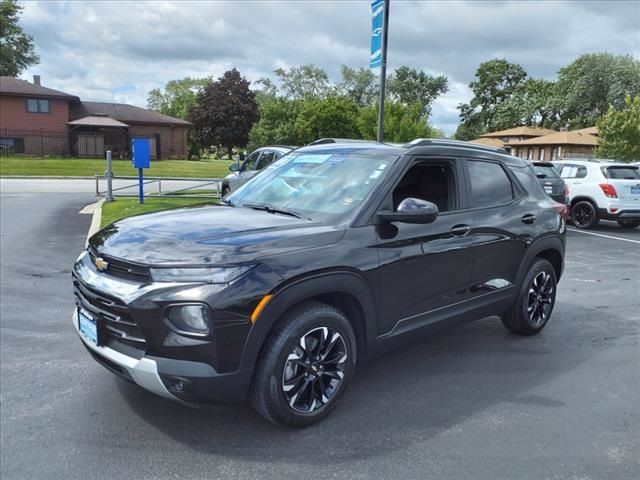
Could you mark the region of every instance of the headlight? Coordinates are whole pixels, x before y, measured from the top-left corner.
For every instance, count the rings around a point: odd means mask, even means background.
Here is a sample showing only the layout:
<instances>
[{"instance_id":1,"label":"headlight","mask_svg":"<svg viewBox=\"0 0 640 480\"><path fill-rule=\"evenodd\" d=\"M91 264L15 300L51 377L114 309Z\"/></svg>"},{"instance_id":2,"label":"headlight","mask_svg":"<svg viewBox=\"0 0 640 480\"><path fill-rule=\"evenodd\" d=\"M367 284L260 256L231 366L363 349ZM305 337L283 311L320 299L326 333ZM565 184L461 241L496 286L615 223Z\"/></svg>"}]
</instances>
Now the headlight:
<instances>
[{"instance_id":1,"label":"headlight","mask_svg":"<svg viewBox=\"0 0 640 480\"><path fill-rule=\"evenodd\" d=\"M192 282L197 283L226 284L237 278L249 270L251 266L240 266L236 267L203 267L191 268L187 267L183 268L150 268L152 279L157 282L183 282L187 283Z\"/></svg>"}]
</instances>

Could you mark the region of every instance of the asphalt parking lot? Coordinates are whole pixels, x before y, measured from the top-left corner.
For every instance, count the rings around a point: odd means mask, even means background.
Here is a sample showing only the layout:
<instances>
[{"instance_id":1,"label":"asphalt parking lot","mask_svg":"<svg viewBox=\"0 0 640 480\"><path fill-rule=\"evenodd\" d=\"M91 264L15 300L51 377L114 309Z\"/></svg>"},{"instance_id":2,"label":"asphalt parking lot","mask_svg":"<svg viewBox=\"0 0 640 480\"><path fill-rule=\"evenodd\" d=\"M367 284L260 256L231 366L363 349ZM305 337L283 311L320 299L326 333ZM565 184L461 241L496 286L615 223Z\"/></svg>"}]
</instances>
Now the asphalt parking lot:
<instances>
[{"instance_id":1,"label":"asphalt parking lot","mask_svg":"<svg viewBox=\"0 0 640 480\"><path fill-rule=\"evenodd\" d=\"M95 200L90 194L3 194L1 200L0 365L0 476L4 479L203 479L207 478L490 479L640 479L640 229L626 231L613 224L604 224L588 233L569 231L565 273L560 283L556 308L548 327L537 337L525 338L508 333L494 317L453 329L359 367L353 386L336 412L323 424L301 431L277 429L244 407L210 407L190 409L149 394L116 378L88 357L69 322L73 306L70 267L83 246L91 216L77 214L83 206Z\"/></svg>"}]
</instances>

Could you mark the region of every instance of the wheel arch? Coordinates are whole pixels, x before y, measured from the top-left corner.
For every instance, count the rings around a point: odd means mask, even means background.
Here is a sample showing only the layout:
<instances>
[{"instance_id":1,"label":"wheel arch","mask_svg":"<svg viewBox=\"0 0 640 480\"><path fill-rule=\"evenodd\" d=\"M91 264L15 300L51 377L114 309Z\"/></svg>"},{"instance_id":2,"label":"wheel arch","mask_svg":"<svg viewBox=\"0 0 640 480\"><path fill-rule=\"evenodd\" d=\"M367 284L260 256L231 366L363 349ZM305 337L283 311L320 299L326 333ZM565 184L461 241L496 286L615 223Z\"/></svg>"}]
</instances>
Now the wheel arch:
<instances>
[{"instance_id":1,"label":"wheel arch","mask_svg":"<svg viewBox=\"0 0 640 480\"><path fill-rule=\"evenodd\" d=\"M545 237L532 244L527 251L520 265L518 272L518 285L520 285L529 267L535 258L542 258L550 262L554 268L556 275L556 279L559 280L562 274L564 267L564 244L560 238L556 237Z\"/></svg>"},{"instance_id":2,"label":"wheel arch","mask_svg":"<svg viewBox=\"0 0 640 480\"><path fill-rule=\"evenodd\" d=\"M356 338L359 359L366 356L367 346L371 337L375 337L376 311L373 297L366 282L358 273L348 270L320 272L307 275L302 278L298 278L278 287L273 293L273 297L261 312L248 334L239 368L249 368L254 366L271 331L283 314L293 307L305 301L314 300L330 305L339 310L347 317L353 327Z\"/></svg>"},{"instance_id":3,"label":"wheel arch","mask_svg":"<svg viewBox=\"0 0 640 480\"><path fill-rule=\"evenodd\" d=\"M570 204L572 208L576 203L577 203L581 201L587 201L592 204L597 211L598 205L597 201L593 198L589 196L585 195L580 195L571 199Z\"/></svg>"}]
</instances>

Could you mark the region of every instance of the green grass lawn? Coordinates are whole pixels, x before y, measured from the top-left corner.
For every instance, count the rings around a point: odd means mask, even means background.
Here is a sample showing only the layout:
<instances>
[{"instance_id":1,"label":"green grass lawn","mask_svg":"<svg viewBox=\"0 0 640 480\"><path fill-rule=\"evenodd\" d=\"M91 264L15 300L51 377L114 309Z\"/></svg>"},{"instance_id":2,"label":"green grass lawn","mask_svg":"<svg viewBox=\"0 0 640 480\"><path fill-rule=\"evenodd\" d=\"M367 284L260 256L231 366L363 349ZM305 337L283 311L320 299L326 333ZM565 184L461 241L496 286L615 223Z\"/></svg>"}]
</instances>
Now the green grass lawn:
<instances>
[{"instance_id":1,"label":"green grass lawn","mask_svg":"<svg viewBox=\"0 0 640 480\"><path fill-rule=\"evenodd\" d=\"M185 206L199 204L213 204L217 202L213 200L209 201L201 198L152 198L145 198L144 203L140 206L138 198L118 198L113 202L103 203L102 207L101 228L106 226L117 220L131 216Z\"/></svg>"},{"instance_id":2,"label":"green grass lawn","mask_svg":"<svg viewBox=\"0 0 640 480\"><path fill-rule=\"evenodd\" d=\"M0 176L92 176L96 174L103 174L106 169L106 159L80 159L76 158L50 159L19 157L0 157ZM227 160L207 160L197 161L175 160L152 160L150 169L145 169L145 176L210 178L222 178L229 173L228 167L231 162ZM137 170L131 167L131 160L113 160L114 175L127 176L137 176Z\"/></svg>"}]
</instances>

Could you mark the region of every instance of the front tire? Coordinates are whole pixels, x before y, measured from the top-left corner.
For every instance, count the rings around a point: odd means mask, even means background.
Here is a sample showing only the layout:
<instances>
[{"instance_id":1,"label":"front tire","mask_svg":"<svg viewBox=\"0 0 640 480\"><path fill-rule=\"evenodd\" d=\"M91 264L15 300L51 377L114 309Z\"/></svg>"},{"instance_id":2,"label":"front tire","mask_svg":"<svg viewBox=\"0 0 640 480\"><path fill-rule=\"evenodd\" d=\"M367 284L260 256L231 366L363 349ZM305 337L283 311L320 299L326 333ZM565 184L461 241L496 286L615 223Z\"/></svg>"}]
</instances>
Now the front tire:
<instances>
[{"instance_id":1,"label":"front tire","mask_svg":"<svg viewBox=\"0 0 640 480\"><path fill-rule=\"evenodd\" d=\"M314 301L307 301L295 307L280 320L266 342L257 366L251 393L251 400L254 408L263 417L278 425L301 428L315 424L325 418L335 407L348 388L355 370L356 350L356 340L351 324L342 312L328 305Z\"/></svg>"},{"instance_id":2,"label":"front tire","mask_svg":"<svg viewBox=\"0 0 640 480\"><path fill-rule=\"evenodd\" d=\"M584 200L576 202L572 207L571 212L571 218L575 227L581 229L588 229L593 227L598 224L599 220L595 206L589 201Z\"/></svg>"},{"instance_id":3,"label":"front tire","mask_svg":"<svg viewBox=\"0 0 640 480\"><path fill-rule=\"evenodd\" d=\"M617 223L623 228L629 228L627 229L635 228L639 226L640 226L640 220L637 220L627 219L625 220L618 220Z\"/></svg>"},{"instance_id":4,"label":"front tire","mask_svg":"<svg viewBox=\"0 0 640 480\"><path fill-rule=\"evenodd\" d=\"M539 333L546 325L552 313L555 303L557 280L553 266L545 259L537 258L532 264L525 276L517 298L513 305L502 317L502 321L505 327L515 333L523 335L533 335Z\"/></svg>"}]
</instances>

